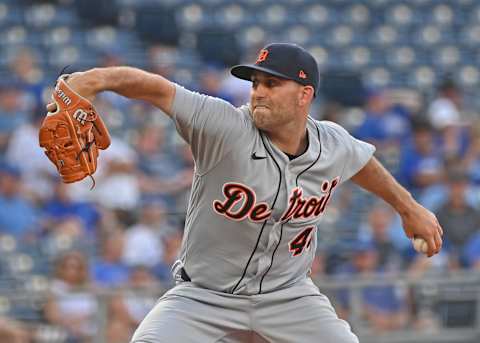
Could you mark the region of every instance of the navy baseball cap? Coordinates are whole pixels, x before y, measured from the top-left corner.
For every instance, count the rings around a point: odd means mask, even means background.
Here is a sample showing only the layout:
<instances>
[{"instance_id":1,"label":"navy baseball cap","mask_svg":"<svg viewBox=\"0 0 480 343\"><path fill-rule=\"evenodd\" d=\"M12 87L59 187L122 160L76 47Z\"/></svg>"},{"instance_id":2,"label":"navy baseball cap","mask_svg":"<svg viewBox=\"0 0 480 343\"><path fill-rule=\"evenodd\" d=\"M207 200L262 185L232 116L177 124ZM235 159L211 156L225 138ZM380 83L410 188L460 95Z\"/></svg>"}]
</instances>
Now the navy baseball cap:
<instances>
[{"instance_id":1,"label":"navy baseball cap","mask_svg":"<svg viewBox=\"0 0 480 343\"><path fill-rule=\"evenodd\" d=\"M313 87L316 95L318 89L319 75L317 63L312 55L306 50L298 45L287 43L273 43L266 46L260 51L255 64L248 64L238 65L231 68L231 74L241 79L251 81L251 77L254 71L260 71L283 78L295 81L303 85L309 85Z\"/></svg>"}]
</instances>

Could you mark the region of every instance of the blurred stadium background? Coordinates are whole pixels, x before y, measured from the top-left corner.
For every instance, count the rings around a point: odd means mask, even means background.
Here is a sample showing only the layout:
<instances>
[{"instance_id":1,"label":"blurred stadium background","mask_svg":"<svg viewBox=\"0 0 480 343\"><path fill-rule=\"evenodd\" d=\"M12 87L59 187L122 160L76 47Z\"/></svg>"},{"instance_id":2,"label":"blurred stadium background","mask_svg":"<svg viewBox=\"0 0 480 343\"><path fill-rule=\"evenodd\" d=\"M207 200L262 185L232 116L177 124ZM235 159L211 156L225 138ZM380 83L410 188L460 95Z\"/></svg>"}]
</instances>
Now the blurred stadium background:
<instances>
[{"instance_id":1,"label":"blurred stadium background","mask_svg":"<svg viewBox=\"0 0 480 343\"><path fill-rule=\"evenodd\" d=\"M311 273L322 291L329 295L339 314L350 321L361 342L480 342L480 123L479 118L480 0L323 0L0 0L0 342L126 343L133 330L161 294L173 284L169 270L180 245L193 165L189 149L177 135L172 124L157 109L104 92L95 102L114 138L111 148L101 153L96 188L89 192L90 180L69 186L60 183L53 168L38 146L37 132L56 78L64 66L71 72L97 66L131 65L155 72L192 89L223 98L238 105L248 100L249 83L229 77L228 66L253 59L263 44L274 41L296 42L314 53L321 70L322 87L311 116L338 122L354 135L377 145L376 155L421 202L437 214L445 232L445 249L431 260L414 253L391 209L348 183L336 194L319 229L319 250Z\"/></svg>"}]
</instances>

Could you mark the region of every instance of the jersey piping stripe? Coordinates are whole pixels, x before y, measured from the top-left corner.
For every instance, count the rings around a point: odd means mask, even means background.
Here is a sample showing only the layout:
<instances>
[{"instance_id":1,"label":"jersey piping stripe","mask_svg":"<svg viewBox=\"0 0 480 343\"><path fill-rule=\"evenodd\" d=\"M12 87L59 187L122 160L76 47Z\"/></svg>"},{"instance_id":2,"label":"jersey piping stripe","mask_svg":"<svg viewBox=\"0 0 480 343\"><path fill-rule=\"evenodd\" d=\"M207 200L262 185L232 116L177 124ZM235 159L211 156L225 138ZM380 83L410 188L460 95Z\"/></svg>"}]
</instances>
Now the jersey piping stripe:
<instances>
[{"instance_id":1,"label":"jersey piping stripe","mask_svg":"<svg viewBox=\"0 0 480 343\"><path fill-rule=\"evenodd\" d=\"M312 120L314 124L317 131L317 134L320 147L319 148L319 153L315 161L309 166L298 174L296 178L296 185L298 188L298 182L299 178L303 173L307 171L316 164L319 159L321 155L322 150L320 138L320 134L319 129L315 122Z\"/></svg>"},{"instance_id":2,"label":"jersey piping stripe","mask_svg":"<svg viewBox=\"0 0 480 343\"><path fill-rule=\"evenodd\" d=\"M233 294L245 276L248 269L250 263L257 249L267 221L266 219L263 223L254 248L250 256L244 269L241 277L233 289L231 293ZM259 130L260 137L265 149L270 156L274 162L278 170L280 176L276 194L273 202L270 209L273 210L278 197L281 186L282 178L282 174L281 169L279 165L267 147L264 141L263 135Z\"/></svg>"},{"instance_id":3,"label":"jersey piping stripe","mask_svg":"<svg viewBox=\"0 0 480 343\"><path fill-rule=\"evenodd\" d=\"M272 254L271 261L271 262L268 268L263 275L260 282L258 295L259 294L261 294L263 281L265 277L271 268L272 267L275 254L281 242L283 234L283 227L285 223L282 223L281 227L279 240Z\"/></svg>"},{"instance_id":4,"label":"jersey piping stripe","mask_svg":"<svg viewBox=\"0 0 480 343\"><path fill-rule=\"evenodd\" d=\"M321 153L322 148L321 150L320 134L319 129L315 122L313 121L317 131L318 140L320 145L319 153L315 161L305 169L298 174L296 178L296 185L298 188L298 182L300 175L301 175L315 165L315 163L319 160ZM282 223L281 229L279 242L278 242L276 247L272 255L271 262L269 267L262 277L261 282L260 280L259 293L257 294L261 294L262 284L265 277L273 265L273 264L275 253L281 241L283 230L283 225Z\"/></svg>"}]
</instances>

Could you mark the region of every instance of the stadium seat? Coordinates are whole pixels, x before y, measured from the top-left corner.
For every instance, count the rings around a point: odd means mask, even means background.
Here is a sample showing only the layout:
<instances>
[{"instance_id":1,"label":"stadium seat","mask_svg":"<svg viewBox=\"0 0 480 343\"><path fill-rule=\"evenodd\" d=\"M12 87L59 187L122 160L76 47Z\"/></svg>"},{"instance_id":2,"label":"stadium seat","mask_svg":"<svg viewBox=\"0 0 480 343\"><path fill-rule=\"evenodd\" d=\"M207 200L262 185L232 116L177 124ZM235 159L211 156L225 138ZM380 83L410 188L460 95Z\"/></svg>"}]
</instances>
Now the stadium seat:
<instances>
[{"instance_id":1,"label":"stadium seat","mask_svg":"<svg viewBox=\"0 0 480 343\"><path fill-rule=\"evenodd\" d=\"M472 87L476 87L479 85L480 77L480 73L478 67L477 67L473 65L466 65L461 67L458 73L458 79L462 87L470 88Z\"/></svg>"},{"instance_id":2,"label":"stadium seat","mask_svg":"<svg viewBox=\"0 0 480 343\"><path fill-rule=\"evenodd\" d=\"M367 69L367 70L364 74L365 80L367 85L373 87L385 87L390 85L392 81L392 77L390 72L386 68L382 67L375 67L371 69Z\"/></svg>"},{"instance_id":3,"label":"stadium seat","mask_svg":"<svg viewBox=\"0 0 480 343\"><path fill-rule=\"evenodd\" d=\"M367 65L371 62L371 52L369 48L364 46L358 46L354 47L349 47L348 50L348 54L345 62L352 65L354 68L358 68L363 67Z\"/></svg>"},{"instance_id":4,"label":"stadium seat","mask_svg":"<svg viewBox=\"0 0 480 343\"><path fill-rule=\"evenodd\" d=\"M192 3L182 7L178 12L177 10L177 16L178 24L182 27L186 29L195 29L207 24L206 14L204 14L204 9L198 4Z\"/></svg>"},{"instance_id":5,"label":"stadium seat","mask_svg":"<svg viewBox=\"0 0 480 343\"><path fill-rule=\"evenodd\" d=\"M0 315L3 315L8 314L11 309L11 303L7 296L0 296Z\"/></svg>"},{"instance_id":6,"label":"stadium seat","mask_svg":"<svg viewBox=\"0 0 480 343\"><path fill-rule=\"evenodd\" d=\"M239 44L244 47L248 47L255 46L264 42L265 42L266 37L266 33L264 29L262 27L258 26L249 26L251 27L244 28L237 37L239 37Z\"/></svg>"},{"instance_id":7,"label":"stadium seat","mask_svg":"<svg viewBox=\"0 0 480 343\"><path fill-rule=\"evenodd\" d=\"M476 25L469 26L460 32L459 37L460 42L464 45L468 46L477 47L480 43L480 25L476 24Z\"/></svg>"},{"instance_id":8,"label":"stadium seat","mask_svg":"<svg viewBox=\"0 0 480 343\"><path fill-rule=\"evenodd\" d=\"M442 68L449 67L456 65L460 62L461 56L460 50L456 46L452 45L446 46L441 46L436 49L433 54L432 61L433 63Z\"/></svg>"},{"instance_id":9,"label":"stadium seat","mask_svg":"<svg viewBox=\"0 0 480 343\"><path fill-rule=\"evenodd\" d=\"M373 32L370 37L370 44L382 47L390 46L396 43L398 39L398 34L397 29L389 25L381 25L374 28Z\"/></svg>"},{"instance_id":10,"label":"stadium seat","mask_svg":"<svg viewBox=\"0 0 480 343\"><path fill-rule=\"evenodd\" d=\"M250 18L245 11L244 7L243 7L238 4L230 4L226 6L217 11L216 16L216 23L225 27L230 28L238 27L242 25L250 24L250 20L247 20Z\"/></svg>"},{"instance_id":11,"label":"stadium seat","mask_svg":"<svg viewBox=\"0 0 480 343\"><path fill-rule=\"evenodd\" d=\"M431 21L434 23L439 25L443 27L453 24L455 19L455 14L452 8L447 4L439 4L434 7L432 13L431 11L432 16Z\"/></svg>"},{"instance_id":12,"label":"stadium seat","mask_svg":"<svg viewBox=\"0 0 480 343\"><path fill-rule=\"evenodd\" d=\"M353 41L354 37L354 33L351 27L349 26L343 25L340 25L333 27L328 35L327 42L331 45L337 47L344 47L349 45Z\"/></svg>"},{"instance_id":13,"label":"stadium seat","mask_svg":"<svg viewBox=\"0 0 480 343\"><path fill-rule=\"evenodd\" d=\"M329 55L328 50L321 46L317 45L313 45L308 48L310 52L315 58L320 69L324 69L324 67L328 66L329 59Z\"/></svg>"},{"instance_id":14,"label":"stadium seat","mask_svg":"<svg viewBox=\"0 0 480 343\"><path fill-rule=\"evenodd\" d=\"M388 65L394 68L407 68L411 66L415 61L416 56L415 52L411 47L407 46L402 46L392 49L387 55L387 61Z\"/></svg>"},{"instance_id":15,"label":"stadium seat","mask_svg":"<svg viewBox=\"0 0 480 343\"><path fill-rule=\"evenodd\" d=\"M272 4L274 5L269 5L263 8L258 18L262 25L272 28L273 27L280 27L286 25L288 21L289 17L289 12L286 7L278 4Z\"/></svg>"},{"instance_id":16,"label":"stadium seat","mask_svg":"<svg viewBox=\"0 0 480 343\"><path fill-rule=\"evenodd\" d=\"M67 26L57 26L59 27L54 27L48 30L43 33L42 42L45 46L52 46L63 45L71 43L72 38L72 34L71 29Z\"/></svg>"},{"instance_id":17,"label":"stadium seat","mask_svg":"<svg viewBox=\"0 0 480 343\"><path fill-rule=\"evenodd\" d=\"M392 24L398 26L407 26L413 23L414 19L414 14L411 8L407 4L401 3L402 4L397 4L388 9L387 14L387 21Z\"/></svg>"},{"instance_id":18,"label":"stadium seat","mask_svg":"<svg viewBox=\"0 0 480 343\"><path fill-rule=\"evenodd\" d=\"M292 26L286 30L285 35L285 41L286 41L298 44L303 46L304 45L311 39L311 35L310 31L306 26L302 25L294 25Z\"/></svg>"},{"instance_id":19,"label":"stadium seat","mask_svg":"<svg viewBox=\"0 0 480 343\"><path fill-rule=\"evenodd\" d=\"M26 9L25 14L25 24L35 29L49 27L55 19L56 15L56 7L51 4L41 4L39 5L34 5Z\"/></svg>"},{"instance_id":20,"label":"stadium seat","mask_svg":"<svg viewBox=\"0 0 480 343\"><path fill-rule=\"evenodd\" d=\"M354 26L364 26L369 24L370 22L371 16L368 7L362 4L356 4L348 8L346 12L346 22Z\"/></svg>"},{"instance_id":21,"label":"stadium seat","mask_svg":"<svg viewBox=\"0 0 480 343\"><path fill-rule=\"evenodd\" d=\"M428 25L420 27L419 31L413 36L413 40L417 43L419 47L427 47L435 45L441 43L442 37L442 33L440 27L432 25Z\"/></svg>"},{"instance_id":22,"label":"stadium seat","mask_svg":"<svg viewBox=\"0 0 480 343\"><path fill-rule=\"evenodd\" d=\"M436 78L436 74L434 70L429 66L420 66L415 68L411 74L410 79L410 85L414 87L418 87L424 89L434 87L437 81Z\"/></svg>"},{"instance_id":23,"label":"stadium seat","mask_svg":"<svg viewBox=\"0 0 480 343\"><path fill-rule=\"evenodd\" d=\"M303 12L299 19L299 22L309 25L313 27L320 27L325 26L335 19L335 15L331 9L330 11L327 7L320 4L316 4L305 7Z\"/></svg>"},{"instance_id":24,"label":"stadium seat","mask_svg":"<svg viewBox=\"0 0 480 343\"><path fill-rule=\"evenodd\" d=\"M14 236L3 234L1 235L0 236L0 254L3 258L4 257L8 254L15 252L17 248L17 242Z\"/></svg>"}]
</instances>

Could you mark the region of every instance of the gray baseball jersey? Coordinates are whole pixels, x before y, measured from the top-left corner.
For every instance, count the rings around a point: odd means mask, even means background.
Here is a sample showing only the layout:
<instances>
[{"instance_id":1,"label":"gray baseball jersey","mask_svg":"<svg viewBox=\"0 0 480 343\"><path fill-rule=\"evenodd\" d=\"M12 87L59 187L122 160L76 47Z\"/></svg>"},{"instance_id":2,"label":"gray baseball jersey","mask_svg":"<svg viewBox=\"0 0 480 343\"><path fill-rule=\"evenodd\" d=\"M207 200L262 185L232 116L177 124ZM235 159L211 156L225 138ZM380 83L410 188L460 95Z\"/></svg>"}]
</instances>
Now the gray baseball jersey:
<instances>
[{"instance_id":1,"label":"gray baseball jersey","mask_svg":"<svg viewBox=\"0 0 480 343\"><path fill-rule=\"evenodd\" d=\"M173 116L179 133L190 144L195 160L195 172L187 214L185 232L180 259L192 281L199 286L228 293L249 295L272 291L289 286L306 277L315 253L317 237L316 227L323 218L323 214L333 193L339 185L360 170L372 156L374 149L372 145L355 139L336 123L307 119L308 149L304 154L290 161L288 156L271 143L268 137L254 126L248 106L237 108L222 100L198 94L177 86L173 110Z\"/></svg>"},{"instance_id":2,"label":"gray baseball jersey","mask_svg":"<svg viewBox=\"0 0 480 343\"><path fill-rule=\"evenodd\" d=\"M185 230L180 257L173 269L179 281L187 279L188 287L182 282L162 298L137 331L135 342L165 342L164 330L178 325L175 342L189 342L188 336L197 342L216 342L226 325L222 316L227 316L233 323L237 317L230 311L236 299L264 299L264 313L275 311L274 319L266 317L264 328L255 330L247 324L231 329L255 331L275 342L282 342L279 337L269 336L267 326L282 337L284 342L310 342L322 336L326 341L355 342L356 338L337 317L328 300L320 299L321 294L307 276L315 254L317 238L316 227L320 222L331 198L338 186L359 171L370 159L375 149L372 145L355 139L345 130L335 123L307 118L308 147L306 152L292 160L269 140L268 136L254 126L248 106L237 108L222 100L189 91L177 85L172 111L172 117L181 136L190 144L195 161L195 173L187 212ZM226 311L218 315L219 325L214 324L214 311L206 312L204 304L211 304L217 312ZM293 315L306 326L287 326L286 322L291 322L294 308L301 310ZM181 303L197 300L198 308L191 304L183 311ZM211 326L198 329L205 321L209 317ZM289 310L281 312L273 307L279 304ZM275 299L275 294L285 292L282 298ZM210 334L204 333L214 328L218 329ZM163 331L159 327L160 323L166 325ZM310 307L298 301L310 302ZM299 337L298 329L306 335ZM337 332L335 337L328 332Z\"/></svg>"}]
</instances>

